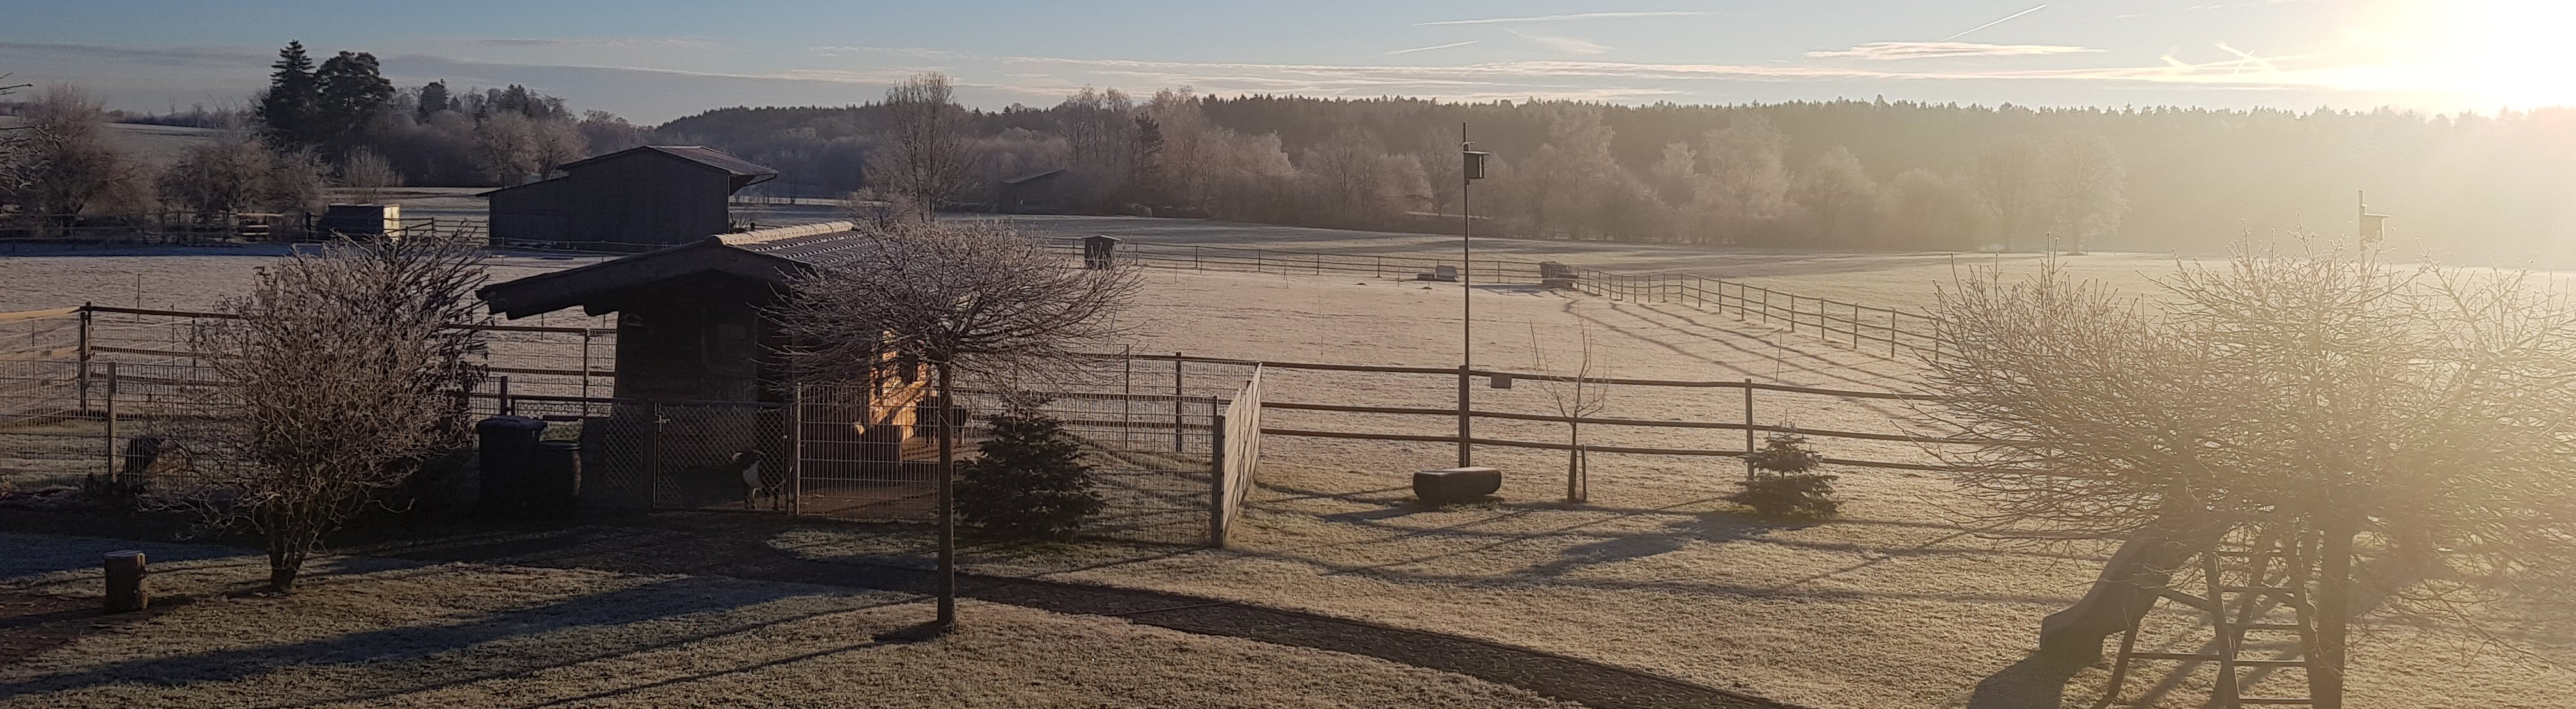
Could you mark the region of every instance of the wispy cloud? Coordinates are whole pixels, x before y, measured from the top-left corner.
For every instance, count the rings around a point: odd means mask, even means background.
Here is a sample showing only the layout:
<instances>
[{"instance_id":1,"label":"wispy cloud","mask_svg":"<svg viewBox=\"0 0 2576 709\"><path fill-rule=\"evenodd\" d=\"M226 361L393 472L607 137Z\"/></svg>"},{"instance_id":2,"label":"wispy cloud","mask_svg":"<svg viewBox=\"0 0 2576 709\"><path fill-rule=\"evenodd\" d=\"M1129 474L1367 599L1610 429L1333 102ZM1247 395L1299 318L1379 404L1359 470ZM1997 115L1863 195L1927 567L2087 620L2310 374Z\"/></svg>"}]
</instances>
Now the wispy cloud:
<instances>
[{"instance_id":1,"label":"wispy cloud","mask_svg":"<svg viewBox=\"0 0 2576 709\"><path fill-rule=\"evenodd\" d=\"M1393 50L1372 56L1389 56L1439 50L1452 48L1475 44L1482 40L1469 40L1457 42L1421 47Z\"/></svg>"},{"instance_id":2,"label":"wispy cloud","mask_svg":"<svg viewBox=\"0 0 2576 709\"><path fill-rule=\"evenodd\" d=\"M1816 58L1855 58L1873 60L1898 60L1965 57L2049 55L2096 52L2104 50L2079 46L2020 44L2009 45L1943 41L1939 42L1873 42L1842 50L1823 50L1806 52L1805 56Z\"/></svg>"},{"instance_id":3,"label":"wispy cloud","mask_svg":"<svg viewBox=\"0 0 2576 709\"><path fill-rule=\"evenodd\" d=\"M2047 7L2046 3L1969 29L1943 38L1942 41L1954 40L1959 37L1998 25L2003 23L2038 11Z\"/></svg>"},{"instance_id":4,"label":"wispy cloud","mask_svg":"<svg viewBox=\"0 0 2576 709\"><path fill-rule=\"evenodd\" d=\"M1624 12L1600 12L1531 16L1438 21L1416 23L1416 26L1467 25L1547 22L1575 20L1655 17L1698 16L1722 14L1714 11L1628 11Z\"/></svg>"},{"instance_id":5,"label":"wispy cloud","mask_svg":"<svg viewBox=\"0 0 2576 709\"><path fill-rule=\"evenodd\" d=\"M474 44L486 46L519 47L653 47L683 49L705 49L717 47L716 43L707 40L676 38L489 38L473 40Z\"/></svg>"},{"instance_id":6,"label":"wispy cloud","mask_svg":"<svg viewBox=\"0 0 2576 709\"><path fill-rule=\"evenodd\" d=\"M1590 55L1599 54L1609 51L1610 47L1588 40L1571 37L1527 33L1516 30L1510 30L1511 34L1530 41L1555 52L1572 55Z\"/></svg>"}]
</instances>

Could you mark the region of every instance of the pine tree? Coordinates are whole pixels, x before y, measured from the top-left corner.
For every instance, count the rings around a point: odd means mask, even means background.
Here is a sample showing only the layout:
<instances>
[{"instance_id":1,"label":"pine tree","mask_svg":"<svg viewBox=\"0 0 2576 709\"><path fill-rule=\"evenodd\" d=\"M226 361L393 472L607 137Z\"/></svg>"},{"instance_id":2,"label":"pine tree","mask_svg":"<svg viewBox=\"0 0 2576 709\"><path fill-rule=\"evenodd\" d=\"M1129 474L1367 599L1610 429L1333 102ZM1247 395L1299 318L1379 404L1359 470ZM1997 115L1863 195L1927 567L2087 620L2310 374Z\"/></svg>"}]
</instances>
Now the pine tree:
<instances>
[{"instance_id":1,"label":"pine tree","mask_svg":"<svg viewBox=\"0 0 2576 709\"><path fill-rule=\"evenodd\" d=\"M279 59L271 65L273 70L270 88L259 100L254 113L264 127L263 134L273 146L283 149L296 149L310 146L315 142L311 133L312 116L318 99L318 85L315 78L313 61L299 41L292 41L279 52Z\"/></svg>"},{"instance_id":2,"label":"pine tree","mask_svg":"<svg viewBox=\"0 0 2576 709\"><path fill-rule=\"evenodd\" d=\"M425 123L437 112L450 109L453 103L447 87L443 81L433 81L421 87L418 100L418 118Z\"/></svg>"},{"instance_id":3,"label":"pine tree","mask_svg":"<svg viewBox=\"0 0 2576 709\"><path fill-rule=\"evenodd\" d=\"M369 53L344 51L323 62L313 76L317 91L312 124L306 132L311 142L322 146L332 155L342 155L359 144L380 122L395 92L392 84L380 75L378 60Z\"/></svg>"},{"instance_id":4,"label":"pine tree","mask_svg":"<svg viewBox=\"0 0 2576 709\"><path fill-rule=\"evenodd\" d=\"M958 511L964 521L999 536L1033 539L1066 539L1073 536L1084 518L1101 510L1105 502L1095 490L1092 469L1080 462L1081 442L1053 418L1022 407L989 418L994 438L979 445L983 457L964 466L956 491Z\"/></svg>"}]
</instances>

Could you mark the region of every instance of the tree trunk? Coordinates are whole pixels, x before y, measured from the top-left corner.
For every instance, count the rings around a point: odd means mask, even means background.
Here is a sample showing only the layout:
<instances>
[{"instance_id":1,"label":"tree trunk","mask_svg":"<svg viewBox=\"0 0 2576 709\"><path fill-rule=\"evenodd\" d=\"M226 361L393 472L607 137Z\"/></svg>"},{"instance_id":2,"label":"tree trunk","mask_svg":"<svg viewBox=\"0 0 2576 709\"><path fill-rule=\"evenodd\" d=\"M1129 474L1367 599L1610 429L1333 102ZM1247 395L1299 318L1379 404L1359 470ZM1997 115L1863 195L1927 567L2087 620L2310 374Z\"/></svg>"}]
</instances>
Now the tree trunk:
<instances>
[{"instance_id":1,"label":"tree trunk","mask_svg":"<svg viewBox=\"0 0 2576 709\"><path fill-rule=\"evenodd\" d=\"M2353 539L2356 533L2348 523L2330 522L2324 526L2320 552L2320 572L2313 601L2316 608L2316 647L2312 648L2308 672L2311 695L2315 709L2342 709L2349 619L2351 615L2352 587Z\"/></svg>"}]
</instances>

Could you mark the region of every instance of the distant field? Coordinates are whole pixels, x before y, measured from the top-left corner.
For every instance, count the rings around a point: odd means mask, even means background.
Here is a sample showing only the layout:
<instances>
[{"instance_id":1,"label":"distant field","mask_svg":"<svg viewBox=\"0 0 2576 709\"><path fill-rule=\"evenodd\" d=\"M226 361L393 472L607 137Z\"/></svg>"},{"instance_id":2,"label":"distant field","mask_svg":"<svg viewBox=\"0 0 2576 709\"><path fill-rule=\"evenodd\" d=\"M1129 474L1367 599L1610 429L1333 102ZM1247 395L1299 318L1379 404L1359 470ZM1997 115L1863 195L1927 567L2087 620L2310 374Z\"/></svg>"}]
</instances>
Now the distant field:
<instances>
[{"instance_id":1,"label":"distant field","mask_svg":"<svg viewBox=\"0 0 2576 709\"><path fill-rule=\"evenodd\" d=\"M158 166L165 166L176 161L185 150L195 145L216 139L224 135L224 131L214 129L136 124L111 123L106 126L107 144L134 160ZM23 119L13 116L0 116L0 128L21 125Z\"/></svg>"}]
</instances>

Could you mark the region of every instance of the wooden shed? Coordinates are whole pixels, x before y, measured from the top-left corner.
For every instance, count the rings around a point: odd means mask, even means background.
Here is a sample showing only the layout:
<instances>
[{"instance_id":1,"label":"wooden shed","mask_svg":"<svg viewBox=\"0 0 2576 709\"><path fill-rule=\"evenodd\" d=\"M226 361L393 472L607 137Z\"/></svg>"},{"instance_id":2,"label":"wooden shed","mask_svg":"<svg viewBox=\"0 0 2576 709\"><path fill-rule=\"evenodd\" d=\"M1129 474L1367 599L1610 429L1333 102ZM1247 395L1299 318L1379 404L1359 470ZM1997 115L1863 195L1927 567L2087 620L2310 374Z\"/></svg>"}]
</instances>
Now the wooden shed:
<instances>
[{"instance_id":1,"label":"wooden shed","mask_svg":"<svg viewBox=\"0 0 2576 709\"><path fill-rule=\"evenodd\" d=\"M996 186L997 210L1006 213L1033 214L1061 213L1065 205L1062 183L1067 173L1064 169L1056 168L1002 180Z\"/></svg>"},{"instance_id":2,"label":"wooden shed","mask_svg":"<svg viewBox=\"0 0 2576 709\"><path fill-rule=\"evenodd\" d=\"M685 470L720 465L735 451L760 451L776 462L790 458L789 427L802 439L800 470L857 478L874 466L900 462L917 434L916 412L930 392L919 366L868 387L824 387L799 400L796 383L778 354L788 344L773 314L794 275L847 258L867 244L849 221L826 223L704 236L685 244L487 286L477 293L494 313L516 319L578 306L588 315L616 314L614 413L584 426L585 452L608 471L643 470L584 482L584 499L616 504L669 504L671 480L714 479L720 493L727 478ZM802 403L792 415L780 404Z\"/></svg>"},{"instance_id":3,"label":"wooden shed","mask_svg":"<svg viewBox=\"0 0 2576 709\"><path fill-rule=\"evenodd\" d=\"M638 251L696 241L730 229L729 202L731 195L747 186L776 178L776 171L709 148L697 146L645 146L564 164L561 176L487 192L490 237L494 245L537 243L603 250Z\"/></svg>"}]
</instances>

